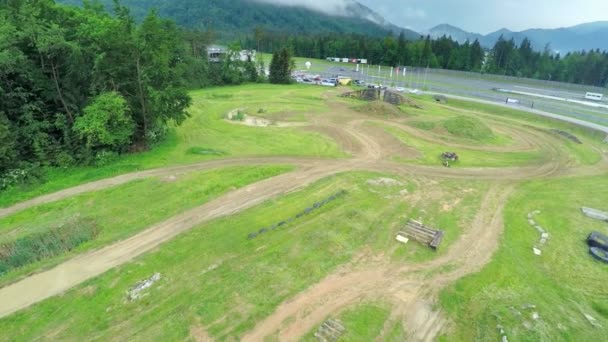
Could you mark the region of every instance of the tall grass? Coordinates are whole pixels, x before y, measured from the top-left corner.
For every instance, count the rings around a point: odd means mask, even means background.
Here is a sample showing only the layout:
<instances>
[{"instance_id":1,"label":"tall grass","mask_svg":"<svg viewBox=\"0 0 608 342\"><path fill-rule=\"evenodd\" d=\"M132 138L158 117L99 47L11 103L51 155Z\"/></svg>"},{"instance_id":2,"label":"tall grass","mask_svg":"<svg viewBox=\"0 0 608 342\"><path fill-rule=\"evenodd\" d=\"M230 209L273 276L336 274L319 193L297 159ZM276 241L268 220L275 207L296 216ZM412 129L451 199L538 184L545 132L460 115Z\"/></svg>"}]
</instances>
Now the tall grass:
<instances>
[{"instance_id":1,"label":"tall grass","mask_svg":"<svg viewBox=\"0 0 608 342\"><path fill-rule=\"evenodd\" d=\"M13 241L0 244L0 276L12 269L16 269L41 260L51 258L70 251L80 245L96 238L99 234L99 230L95 222L91 219L77 218L69 221L59 226L51 228L43 232L31 234L17 239Z\"/></svg>"}]
</instances>

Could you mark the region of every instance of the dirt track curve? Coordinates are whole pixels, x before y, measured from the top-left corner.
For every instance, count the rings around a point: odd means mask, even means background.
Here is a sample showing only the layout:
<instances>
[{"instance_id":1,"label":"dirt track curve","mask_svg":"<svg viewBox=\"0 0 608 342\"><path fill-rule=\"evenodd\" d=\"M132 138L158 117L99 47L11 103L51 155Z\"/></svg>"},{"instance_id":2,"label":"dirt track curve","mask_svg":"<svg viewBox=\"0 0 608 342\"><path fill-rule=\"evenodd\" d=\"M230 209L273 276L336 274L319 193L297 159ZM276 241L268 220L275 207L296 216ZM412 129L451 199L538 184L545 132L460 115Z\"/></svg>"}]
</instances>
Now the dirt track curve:
<instances>
[{"instance_id":1,"label":"dirt track curve","mask_svg":"<svg viewBox=\"0 0 608 342\"><path fill-rule=\"evenodd\" d=\"M260 323L242 339L249 341L260 341L266 336L277 334L281 340L293 340L303 335L329 315L337 312L359 299L382 298L394 304L390 320L406 322L412 339L425 341L434 339L448 322L441 314L432 310L431 306L441 288L464 275L480 270L490 259L497 246L502 227L502 208L517 181L531 178L573 174L577 170L558 148L558 138L528 129L498 128L513 133L521 142L512 148L516 150L540 149L549 156L549 162L523 167L501 168L449 168L404 164L390 161L391 157L403 155L415 156L418 152L366 125L366 121L382 121L426 139L434 139L401 124L349 112L353 118L341 124L330 120L318 120L312 125L301 129L317 131L336 140L353 158L340 160L312 158L264 157L233 158L131 173L78 186L17 204L0 210L0 218L28 208L144 178L165 176L237 165L287 164L296 166L297 170L246 186L155 225L127 239L94 251L77 256L51 269L33 275L0 289L0 317L4 317L45 299L59 294L114 267L125 263L201 223L220 217L236 213L259 204L269 199L306 186L322 178L344 172L364 170L411 176L494 180L493 185L484 197L472 226L467 228L446 254L430 262L408 265L395 265L387 261L371 261L362 266L356 264L343 266L339 271L279 306L273 314ZM600 165L579 169L590 174L605 172L608 161L604 158ZM479 242L472 247L467 239L470 235L478 236ZM494 148L503 152L504 147ZM449 265L449 271L441 271Z\"/></svg>"}]
</instances>

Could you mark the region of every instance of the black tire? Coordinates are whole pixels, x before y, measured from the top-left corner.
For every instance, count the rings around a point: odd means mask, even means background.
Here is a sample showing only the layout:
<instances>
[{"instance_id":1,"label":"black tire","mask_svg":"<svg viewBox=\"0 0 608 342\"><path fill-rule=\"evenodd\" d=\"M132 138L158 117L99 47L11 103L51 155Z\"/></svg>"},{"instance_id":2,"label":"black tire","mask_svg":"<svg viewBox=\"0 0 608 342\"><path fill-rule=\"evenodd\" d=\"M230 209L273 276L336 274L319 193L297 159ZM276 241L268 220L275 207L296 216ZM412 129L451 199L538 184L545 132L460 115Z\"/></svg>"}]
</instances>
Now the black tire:
<instances>
[{"instance_id":1,"label":"black tire","mask_svg":"<svg viewBox=\"0 0 608 342\"><path fill-rule=\"evenodd\" d=\"M587 242L590 247L594 247L602 249L608 251L608 237L598 232L593 232L587 237Z\"/></svg>"},{"instance_id":2,"label":"black tire","mask_svg":"<svg viewBox=\"0 0 608 342\"><path fill-rule=\"evenodd\" d=\"M600 248L595 247L591 247L589 253L596 259L605 263L608 263L608 251Z\"/></svg>"}]
</instances>

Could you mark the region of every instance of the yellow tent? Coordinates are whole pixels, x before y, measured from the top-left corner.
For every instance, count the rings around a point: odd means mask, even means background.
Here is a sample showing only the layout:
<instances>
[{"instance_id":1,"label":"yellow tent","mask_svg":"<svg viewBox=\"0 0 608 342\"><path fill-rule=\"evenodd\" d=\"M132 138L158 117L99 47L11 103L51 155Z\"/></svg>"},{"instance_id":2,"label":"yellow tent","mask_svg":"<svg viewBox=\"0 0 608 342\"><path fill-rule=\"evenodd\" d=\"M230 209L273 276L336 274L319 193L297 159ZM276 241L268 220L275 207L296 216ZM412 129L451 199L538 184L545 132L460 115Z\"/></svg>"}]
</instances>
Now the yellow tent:
<instances>
[{"instance_id":1,"label":"yellow tent","mask_svg":"<svg viewBox=\"0 0 608 342\"><path fill-rule=\"evenodd\" d=\"M342 77L338 79L339 84L342 85L350 85L352 83L352 79L347 77Z\"/></svg>"}]
</instances>

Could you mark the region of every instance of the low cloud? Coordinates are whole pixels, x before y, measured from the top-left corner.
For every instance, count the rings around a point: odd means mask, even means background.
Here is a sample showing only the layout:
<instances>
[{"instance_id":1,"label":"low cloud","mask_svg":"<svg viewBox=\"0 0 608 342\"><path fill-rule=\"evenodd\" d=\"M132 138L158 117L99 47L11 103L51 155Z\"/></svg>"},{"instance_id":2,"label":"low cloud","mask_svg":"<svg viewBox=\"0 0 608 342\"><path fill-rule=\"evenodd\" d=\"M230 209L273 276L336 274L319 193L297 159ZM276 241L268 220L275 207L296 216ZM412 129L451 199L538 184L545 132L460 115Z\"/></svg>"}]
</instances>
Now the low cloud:
<instances>
[{"instance_id":1,"label":"low cloud","mask_svg":"<svg viewBox=\"0 0 608 342\"><path fill-rule=\"evenodd\" d=\"M332 15L340 15L347 16L351 14L348 10L349 6L353 4L353 0L252 0L257 2L274 4L279 5L286 6L303 7L320 12Z\"/></svg>"}]
</instances>

